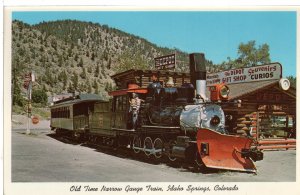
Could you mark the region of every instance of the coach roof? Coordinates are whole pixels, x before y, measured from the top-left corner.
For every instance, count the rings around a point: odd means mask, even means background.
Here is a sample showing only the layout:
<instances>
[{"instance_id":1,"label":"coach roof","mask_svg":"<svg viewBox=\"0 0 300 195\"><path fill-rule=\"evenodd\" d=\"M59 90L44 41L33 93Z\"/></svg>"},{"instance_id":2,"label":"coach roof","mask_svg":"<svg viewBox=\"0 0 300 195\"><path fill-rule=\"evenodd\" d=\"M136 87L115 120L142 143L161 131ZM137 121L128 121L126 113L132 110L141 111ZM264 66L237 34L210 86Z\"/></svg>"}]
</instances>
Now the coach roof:
<instances>
[{"instance_id":1,"label":"coach roof","mask_svg":"<svg viewBox=\"0 0 300 195\"><path fill-rule=\"evenodd\" d=\"M68 98L54 102L54 105L51 107L54 107L69 104L75 104L85 102L97 102L95 101L103 102L106 100L102 98L102 97L96 94L79 94L81 95L76 95L78 96Z\"/></svg>"}]
</instances>

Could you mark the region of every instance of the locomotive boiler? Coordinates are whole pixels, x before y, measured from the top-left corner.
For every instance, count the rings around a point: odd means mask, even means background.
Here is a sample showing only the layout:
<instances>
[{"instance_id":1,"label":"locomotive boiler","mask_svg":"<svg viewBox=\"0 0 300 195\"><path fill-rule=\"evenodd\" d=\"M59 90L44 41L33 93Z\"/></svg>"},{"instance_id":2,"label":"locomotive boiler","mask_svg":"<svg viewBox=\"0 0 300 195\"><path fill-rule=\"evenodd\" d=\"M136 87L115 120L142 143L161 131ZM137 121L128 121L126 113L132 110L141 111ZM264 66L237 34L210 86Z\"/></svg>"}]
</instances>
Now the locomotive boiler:
<instances>
[{"instance_id":1,"label":"locomotive boiler","mask_svg":"<svg viewBox=\"0 0 300 195\"><path fill-rule=\"evenodd\" d=\"M85 139L98 144L102 144L117 148L124 147L132 149L135 154L142 153L146 156L160 159L165 156L171 161L187 161L198 167L204 167L252 172L257 172L253 161L262 160L263 154L256 147L253 139L249 136L229 135L225 125L225 117L221 104L230 104L234 106L233 102L228 102L229 88L224 84L217 85L210 88L210 99L206 94L206 71L204 54L195 53L190 55L190 79L187 83L183 76L181 84L174 85L172 76L167 83L163 83L157 78L150 82L147 87L143 87L142 82L145 71L140 74L138 82L124 83L123 81L115 79L117 84L126 86L109 93L112 97L110 101L104 101L95 96L81 95L77 97L58 102L51 107L51 127L58 132L64 131L77 138ZM161 72L157 71L154 76L158 77ZM58 114L61 110L64 114Z\"/></svg>"}]
</instances>

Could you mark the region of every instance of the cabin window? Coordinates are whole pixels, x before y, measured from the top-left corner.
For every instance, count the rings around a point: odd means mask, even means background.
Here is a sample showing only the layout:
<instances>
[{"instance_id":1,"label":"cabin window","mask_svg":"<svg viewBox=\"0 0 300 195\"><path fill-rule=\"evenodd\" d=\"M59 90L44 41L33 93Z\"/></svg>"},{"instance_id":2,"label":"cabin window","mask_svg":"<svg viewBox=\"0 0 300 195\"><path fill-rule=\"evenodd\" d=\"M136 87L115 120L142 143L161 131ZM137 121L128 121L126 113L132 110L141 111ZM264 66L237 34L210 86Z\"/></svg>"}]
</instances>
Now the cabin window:
<instances>
[{"instance_id":1,"label":"cabin window","mask_svg":"<svg viewBox=\"0 0 300 195\"><path fill-rule=\"evenodd\" d=\"M127 107L128 101L128 96L126 95L127 96L122 96L122 110L125 111Z\"/></svg>"},{"instance_id":2,"label":"cabin window","mask_svg":"<svg viewBox=\"0 0 300 195\"><path fill-rule=\"evenodd\" d=\"M125 111L127 109L127 105L128 99L127 95L122 95L124 96L115 96L112 103L113 105L112 104L113 111Z\"/></svg>"},{"instance_id":3,"label":"cabin window","mask_svg":"<svg viewBox=\"0 0 300 195\"><path fill-rule=\"evenodd\" d=\"M122 96L118 96L120 97L117 97L117 109L118 111L122 111Z\"/></svg>"}]
</instances>

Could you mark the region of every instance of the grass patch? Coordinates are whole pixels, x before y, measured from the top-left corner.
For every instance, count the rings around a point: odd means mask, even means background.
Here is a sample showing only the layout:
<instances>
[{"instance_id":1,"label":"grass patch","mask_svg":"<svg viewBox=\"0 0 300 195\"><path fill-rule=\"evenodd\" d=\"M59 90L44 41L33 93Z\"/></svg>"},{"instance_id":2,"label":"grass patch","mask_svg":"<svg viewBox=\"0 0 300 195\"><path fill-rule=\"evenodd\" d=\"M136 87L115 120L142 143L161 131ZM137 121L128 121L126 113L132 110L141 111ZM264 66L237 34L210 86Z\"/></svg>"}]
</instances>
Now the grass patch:
<instances>
[{"instance_id":1,"label":"grass patch","mask_svg":"<svg viewBox=\"0 0 300 195\"><path fill-rule=\"evenodd\" d=\"M38 116L40 119L41 120L46 120L50 119L50 108L44 107L35 107L37 106L33 104L32 107L32 115ZM26 106L22 107L18 106L13 106L12 109L12 114L17 114L27 116L27 108Z\"/></svg>"}]
</instances>

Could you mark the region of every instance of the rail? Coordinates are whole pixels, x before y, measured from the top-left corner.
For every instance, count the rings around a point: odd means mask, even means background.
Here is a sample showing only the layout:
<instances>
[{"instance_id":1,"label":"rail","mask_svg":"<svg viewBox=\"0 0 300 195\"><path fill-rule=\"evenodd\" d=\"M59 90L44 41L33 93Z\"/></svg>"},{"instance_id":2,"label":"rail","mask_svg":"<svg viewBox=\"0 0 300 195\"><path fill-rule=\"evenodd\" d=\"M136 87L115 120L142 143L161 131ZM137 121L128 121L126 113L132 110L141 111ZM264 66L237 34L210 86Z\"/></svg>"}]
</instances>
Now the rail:
<instances>
[{"instance_id":1,"label":"rail","mask_svg":"<svg viewBox=\"0 0 300 195\"><path fill-rule=\"evenodd\" d=\"M256 148L263 150L270 150L287 149L285 150L292 149L296 149L296 139L266 139L262 140L259 140L258 143L258 147Z\"/></svg>"}]
</instances>

